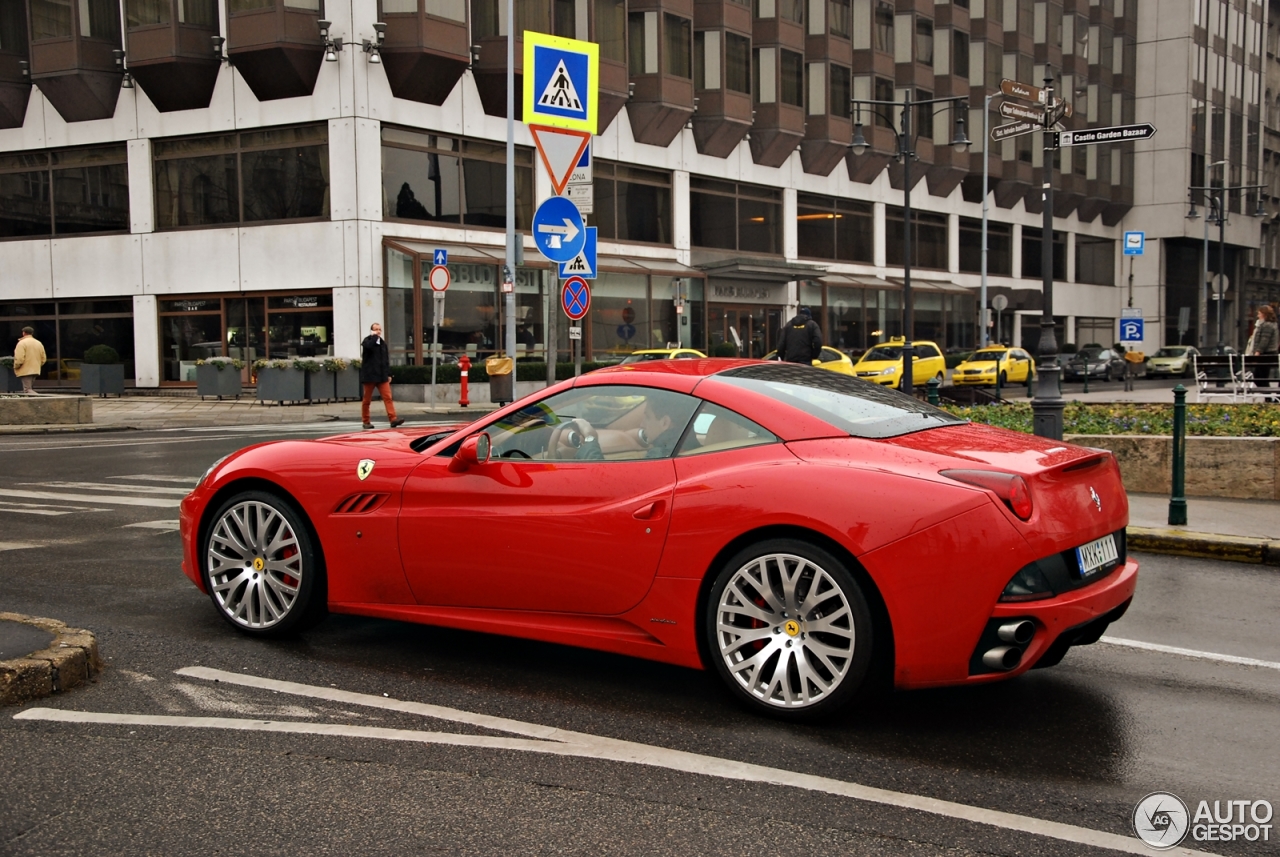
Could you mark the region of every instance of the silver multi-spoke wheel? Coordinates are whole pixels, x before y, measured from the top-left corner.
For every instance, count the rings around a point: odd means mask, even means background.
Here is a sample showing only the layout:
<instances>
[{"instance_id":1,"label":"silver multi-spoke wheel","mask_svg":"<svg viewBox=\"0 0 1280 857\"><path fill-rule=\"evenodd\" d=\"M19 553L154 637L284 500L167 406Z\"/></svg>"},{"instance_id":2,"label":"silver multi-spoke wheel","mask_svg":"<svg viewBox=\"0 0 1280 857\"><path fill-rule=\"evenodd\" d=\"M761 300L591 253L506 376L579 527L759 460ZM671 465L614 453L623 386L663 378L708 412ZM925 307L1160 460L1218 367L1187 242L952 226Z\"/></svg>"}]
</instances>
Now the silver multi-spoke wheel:
<instances>
[{"instance_id":1,"label":"silver multi-spoke wheel","mask_svg":"<svg viewBox=\"0 0 1280 857\"><path fill-rule=\"evenodd\" d=\"M263 631L276 628L299 606L300 593L308 571L304 548L296 527L276 505L264 499L242 499L224 508L211 527L207 549L207 578L213 599L232 623L247 630Z\"/></svg>"},{"instance_id":2,"label":"silver multi-spoke wheel","mask_svg":"<svg viewBox=\"0 0 1280 857\"><path fill-rule=\"evenodd\" d=\"M859 647L869 644L869 613L856 584L838 562L823 552L807 550L798 542L777 542L740 553L724 570L712 592L714 607L710 631L720 673L753 703L778 714L799 714L821 709L835 710L850 698L864 676L870 654Z\"/></svg>"}]
</instances>

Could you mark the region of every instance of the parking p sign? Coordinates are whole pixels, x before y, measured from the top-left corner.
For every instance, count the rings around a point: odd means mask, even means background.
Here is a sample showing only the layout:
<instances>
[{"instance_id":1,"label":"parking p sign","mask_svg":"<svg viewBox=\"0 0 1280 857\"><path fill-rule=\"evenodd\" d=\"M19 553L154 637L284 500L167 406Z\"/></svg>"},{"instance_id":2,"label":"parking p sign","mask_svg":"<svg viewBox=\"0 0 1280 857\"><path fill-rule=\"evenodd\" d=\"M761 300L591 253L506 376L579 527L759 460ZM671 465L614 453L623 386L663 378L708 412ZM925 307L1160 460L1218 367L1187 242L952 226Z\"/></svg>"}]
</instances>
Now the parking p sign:
<instances>
[{"instance_id":1,"label":"parking p sign","mask_svg":"<svg viewBox=\"0 0 1280 857\"><path fill-rule=\"evenodd\" d=\"M1128 231L1124 233L1124 242L1123 253L1128 256L1144 254L1145 236L1145 232L1141 231Z\"/></svg>"},{"instance_id":2,"label":"parking p sign","mask_svg":"<svg viewBox=\"0 0 1280 857\"><path fill-rule=\"evenodd\" d=\"M1144 338L1144 321L1141 308L1124 308L1121 312L1122 316L1120 320L1120 342L1142 342Z\"/></svg>"}]
</instances>

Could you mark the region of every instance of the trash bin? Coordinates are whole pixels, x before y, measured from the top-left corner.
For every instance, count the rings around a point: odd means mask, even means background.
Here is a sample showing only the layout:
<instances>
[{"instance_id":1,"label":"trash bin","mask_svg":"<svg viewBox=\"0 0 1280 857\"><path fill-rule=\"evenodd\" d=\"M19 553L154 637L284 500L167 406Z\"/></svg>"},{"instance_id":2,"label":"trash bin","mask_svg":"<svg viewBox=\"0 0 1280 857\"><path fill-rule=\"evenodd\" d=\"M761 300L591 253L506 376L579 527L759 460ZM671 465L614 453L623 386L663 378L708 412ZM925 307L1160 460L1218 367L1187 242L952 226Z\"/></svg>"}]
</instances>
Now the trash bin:
<instances>
[{"instance_id":1,"label":"trash bin","mask_svg":"<svg viewBox=\"0 0 1280 857\"><path fill-rule=\"evenodd\" d=\"M489 377L490 393L490 403L508 403L514 401L514 361L508 357L494 357L486 359L485 364L486 371Z\"/></svg>"}]
</instances>

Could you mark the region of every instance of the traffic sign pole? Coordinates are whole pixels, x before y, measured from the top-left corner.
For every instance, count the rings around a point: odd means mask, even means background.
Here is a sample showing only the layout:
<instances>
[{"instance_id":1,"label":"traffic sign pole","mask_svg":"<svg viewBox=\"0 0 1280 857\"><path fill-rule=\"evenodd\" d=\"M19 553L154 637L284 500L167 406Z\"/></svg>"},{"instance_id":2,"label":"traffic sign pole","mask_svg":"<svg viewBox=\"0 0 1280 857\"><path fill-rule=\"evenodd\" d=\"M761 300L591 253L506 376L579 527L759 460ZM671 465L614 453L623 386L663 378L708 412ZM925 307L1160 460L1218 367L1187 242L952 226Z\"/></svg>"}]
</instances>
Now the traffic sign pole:
<instances>
[{"instance_id":1,"label":"traffic sign pole","mask_svg":"<svg viewBox=\"0 0 1280 857\"><path fill-rule=\"evenodd\" d=\"M434 411L436 403L436 385L438 354L438 330L444 307L445 290L433 291L433 332L431 352L432 360L431 367L431 404Z\"/></svg>"},{"instance_id":2,"label":"traffic sign pole","mask_svg":"<svg viewBox=\"0 0 1280 857\"><path fill-rule=\"evenodd\" d=\"M1061 395L1059 381L1061 369L1056 360L1058 350L1053 315L1053 154L1058 135L1051 133L1050 116L1046 114L1043 127L1042 195L1043 220L1042 225L1042 246L1043 306L1038 354L1040 361L1040 376L1032 402L1033 414L1033 430L1035 435L1059 441L1063 439L1065 402ZM1046 65L1045 71L1044 88L1038 92L1039 100L1048 105L1054 105L1052 74Z\"/></svg>"}]
</instances>

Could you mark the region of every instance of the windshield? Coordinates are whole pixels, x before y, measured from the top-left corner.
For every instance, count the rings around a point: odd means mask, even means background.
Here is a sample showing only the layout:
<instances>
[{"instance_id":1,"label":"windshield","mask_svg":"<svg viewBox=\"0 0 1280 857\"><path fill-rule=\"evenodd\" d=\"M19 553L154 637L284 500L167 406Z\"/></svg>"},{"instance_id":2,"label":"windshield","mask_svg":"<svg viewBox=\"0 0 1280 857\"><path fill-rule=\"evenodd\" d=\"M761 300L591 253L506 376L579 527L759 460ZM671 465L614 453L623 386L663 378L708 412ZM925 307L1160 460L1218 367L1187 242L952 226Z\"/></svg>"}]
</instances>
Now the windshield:
<instances>
[{"instance_id":1,"label":"windshield","mask_svg":"<svg viewBox=\"0 0 1280 857\"><path fill-rule=\"evenodd\" d=\"M980 351L971 356L970 361L974 362L987 361L993 361L1005 359L1006 351Z\"/></svg>"},{"instance_id":2,"label":"windshield","mask_svg":"<svg viewBox=\"0 0 1280 857\"><path fill-rule=\"evenodd\" d=\"M902 346L881 345L872 348L861 359L865 361L895 361L901 359L902 355Z\"/></svg>"},{"instance_id":3,"label":"windshield","mask_svg":"<svg viewBox=\"0 0 1280 857\"><path fill-rule=\"evenodd\" d=\"M1155 356L1162 358L1175 358L1185 356L1187 352L1187 348L1174 348L1166 347L1158 350Z\"/></svg>"},{"instance_id":4,"label":"windshield","mask_svg":"<svg viewBox=\"0 0 1280 857\"><path fill-rule=\"evenodd\" d=\"M669 355L665 352L659 353L641 353L637 352L629 355L620 362L623 364L628 364L666 359Z\"/></svg>"},{"instance_id":5,"label":"windshield","mask_svg":"<svg viewBox=\"0 0 1280 857\"><path fill-rule=\"evenodd\" d=\"M1083 361L1087 359L1090 360L1098 360L1102 350L1102 348L1092 347L1081 349L1073 360Z\"/></svg>"},{"instance_id":6,"label":"windshield","mask_svg":"<svg viewBox=\"0 0 1280 857\"><path fill-rule=\"evenodd\" d=\"M853 377L831 372L816 372L797 364L767 363L734 368L713 376L708 380L747 389L810 414L855 437L875 439L893 437L939 426L961 424L967 421L906 395Z\"/></svg>"}]
</instances>

